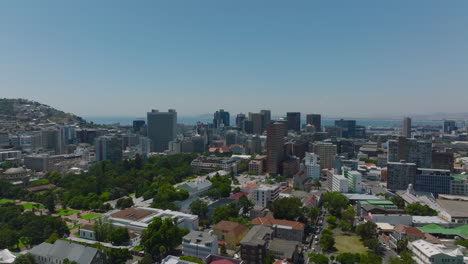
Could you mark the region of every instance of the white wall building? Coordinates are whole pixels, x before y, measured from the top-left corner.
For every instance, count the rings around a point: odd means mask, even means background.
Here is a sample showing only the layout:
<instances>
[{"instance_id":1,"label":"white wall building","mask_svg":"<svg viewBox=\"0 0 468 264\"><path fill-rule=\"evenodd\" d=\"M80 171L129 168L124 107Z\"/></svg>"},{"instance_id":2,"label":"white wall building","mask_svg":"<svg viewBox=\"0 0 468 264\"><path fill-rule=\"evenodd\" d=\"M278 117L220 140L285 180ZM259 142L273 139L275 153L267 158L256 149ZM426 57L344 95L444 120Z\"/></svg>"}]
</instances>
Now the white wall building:
<instances>
[{"instance_id":1,"label":"white wall building","mask_svg":"<svg viewBox=\"0 0 468 264\"><path fill-rule=\"evenodd\" d=\"M252 197L256 205L259 206L265 207L273 202L278 199L280 191L280 185L264 185L264 184L256 187L252 193Z\"/></svg>"},{"instance_id":2,"label":"white wall building","mask_svg":"<svg viewBox=\"0 0 468 264\"><path fill-rule=\"evenodd\" d=\"M332 179L332 191L347 193L349 190L349 182L347 178L340 174L333 174Z\"/></svg>"},{"instance_id":3,"label":"white wall building","mask_svg":"<svg viewBox=\"0 0 468 264\"><path fill-rule=\"evenodd\" d=\"M190 233L183 237L182 244L182 254L186 256L190 256L198 258L205 260L208 255L214 255L218 253L218 240L217 236L213 234L213 231L206 232L200 231L191 231Z\"/></svg>"},{"instance_id":4,"label":"white wall building","mask_svg":"<svg viewBox=\"0 0 468 264\"><path fill-rule=\"evenodd\" d=\"M309 178L316 180L320 179L320 175L321 169L320 171L319 157L317 154L313 153L306 152L306 154L304 160L305 169L306 173L306 177Z\"/></svg>"},{"instance_id":5,"label":"white wall building","mask_svg":"<svg viewBox=\"0 0 468 264\"><path fill-rule=\"evenodd\" d=\"M459 247L448 247L443 245L437 244L433 244L424 240L420 239L409 243L408 248L412 251L413 255L413 259L419 264L443 264L447 263L460 264L464 264L464 256L462 252Z\"/></svg>"}]
</instances>

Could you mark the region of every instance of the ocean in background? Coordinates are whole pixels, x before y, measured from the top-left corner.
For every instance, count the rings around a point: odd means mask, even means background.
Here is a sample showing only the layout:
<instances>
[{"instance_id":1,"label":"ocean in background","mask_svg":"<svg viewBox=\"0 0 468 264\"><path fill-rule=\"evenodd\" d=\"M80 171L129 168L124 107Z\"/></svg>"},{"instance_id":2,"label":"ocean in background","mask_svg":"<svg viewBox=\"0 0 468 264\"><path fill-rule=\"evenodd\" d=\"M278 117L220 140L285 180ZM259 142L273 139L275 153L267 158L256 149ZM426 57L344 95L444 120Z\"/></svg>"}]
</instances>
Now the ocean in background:
<instances>
[{"instance_id":1,"label":"ocean in background","mask_svg":"<svg viewBox=\"0 0 468 264\"><path fill-rule=\"evenodd\" d=\"M119 123L121 125L132 125L134 120L146 120L146 117L84 117L85 120L93 122L99 124L115 124ZM357 125L362 125L368 127L402 127L402 120L362 120L356 119ZM205 116L197 117L188 117L178 116L178 123L190 125L194 125L198 122L213 122L212 118L204 117ZM443 126L443 121L412 121L412 126ZM322 119L322 125L333 125L336 119ZM464 127L464 123L458 123L458 127ZM235 119L231 118L231 124L235 124ZM305 124L305 120L302 120L302 123Z\"/></svg>"}]
</instances>

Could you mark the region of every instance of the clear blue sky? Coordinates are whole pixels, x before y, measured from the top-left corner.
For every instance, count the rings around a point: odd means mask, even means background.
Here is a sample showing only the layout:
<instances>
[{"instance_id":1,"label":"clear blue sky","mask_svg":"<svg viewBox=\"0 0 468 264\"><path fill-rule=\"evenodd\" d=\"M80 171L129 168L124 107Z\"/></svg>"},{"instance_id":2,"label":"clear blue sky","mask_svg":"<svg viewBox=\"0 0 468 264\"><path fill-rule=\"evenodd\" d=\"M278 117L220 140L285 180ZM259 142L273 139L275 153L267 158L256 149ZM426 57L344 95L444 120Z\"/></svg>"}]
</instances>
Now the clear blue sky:
<instances>
[{"instance_id":1,"label":"clear blue sky","mask_svg":"<svg viewBox=\"0 0 468 264\"><path fill-rule=\"evenodd\" d=\"M175 107L181 116L210 113L220 108L235 113L271 109L274 114L283 114L287 111L315 112L327 115L365 117L383 114L415 114L438 112L467 112L468 82L468 0L449 0L335 1L331 0L315 1L189 0L147 1L85 0L75 1L0 0L0 97L17 97L33 99L83 116L143 116L152 108L164 110Z\"/></svg>"}]
</instances>

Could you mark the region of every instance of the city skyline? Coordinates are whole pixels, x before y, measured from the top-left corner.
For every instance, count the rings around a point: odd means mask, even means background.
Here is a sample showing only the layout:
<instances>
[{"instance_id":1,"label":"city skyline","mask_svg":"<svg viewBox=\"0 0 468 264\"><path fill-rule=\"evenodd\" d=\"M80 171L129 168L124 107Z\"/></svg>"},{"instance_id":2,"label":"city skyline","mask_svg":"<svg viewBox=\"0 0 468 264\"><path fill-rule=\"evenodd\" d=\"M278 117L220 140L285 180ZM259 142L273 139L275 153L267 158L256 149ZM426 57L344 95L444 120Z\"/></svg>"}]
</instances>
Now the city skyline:
<instances>
[{"instance_id":1,"label":"city skyline","mask_svg":"<svg viewBox=\"0 0 468 264\"><path fill-rule=\"evenodd\" d=\"M225 109L233 113L257 112L261 109L272 109L272 115L294 111L305 113L321 113L328 116L362 118L386 115L407 116L436 112L458 113L466 112L464 98L468 97L467 81L468 55L464 49L468 45L466 1L439 2L435 1L396 1L381 3L373 1L343 2L339 5L327 2L298 1L293 4L273 1L267 3L206 1L194 3L142 1L138 4L110 1L84 1L69 3L50 1L0 2L0 26L2 30L0 55L3 59L0 80L2 97L31 99L82 116L142 116L150 109L176 109L182 117L212 113L218 109Z\"/></svg>"}]
</instances>

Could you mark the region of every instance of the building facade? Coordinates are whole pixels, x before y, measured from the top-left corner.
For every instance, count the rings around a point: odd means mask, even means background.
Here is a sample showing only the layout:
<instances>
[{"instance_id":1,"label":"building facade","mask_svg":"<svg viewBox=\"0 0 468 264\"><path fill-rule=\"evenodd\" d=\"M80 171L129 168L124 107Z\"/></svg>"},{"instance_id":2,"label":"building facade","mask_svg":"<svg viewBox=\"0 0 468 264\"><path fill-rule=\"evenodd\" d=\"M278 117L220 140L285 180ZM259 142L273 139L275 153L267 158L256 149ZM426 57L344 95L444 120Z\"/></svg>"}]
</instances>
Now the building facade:
<instances>
[{"instance_id":1,"label":"building facade","mask_svg":"<svg viewBox=\"0 0 468 264\"><path fill-rule=\"evenodd\" d=\"M168 150L169 146L169 142L175 139L176 135L177 113L174 109L169 109L168 112L160 112L157 110L153 110L147 113L147 135L151 140L152 147L151 150L153 152L162 152Z\"/></svg>"},{"instance_id":2,"label":"building facade","mask_svg":"<svg viewBox=\"0 0 468 264\"><path fill-rule=\"evenodd\" d=\"M285 123L275 122L273 123L269 123L267 131L267 140L266 144L267 152L267 173L274 175L281 173L281 163L284 159L284 135Z\"/></svg>"}]
</instances>

